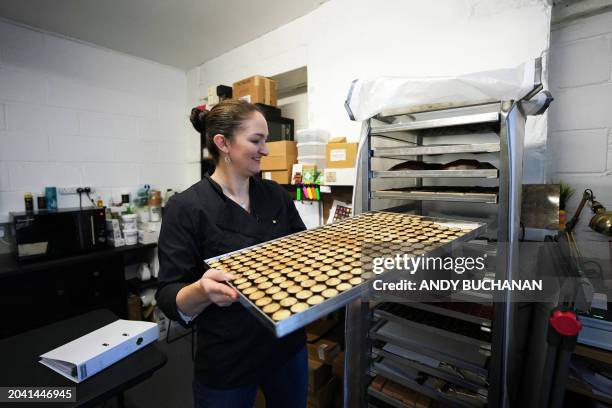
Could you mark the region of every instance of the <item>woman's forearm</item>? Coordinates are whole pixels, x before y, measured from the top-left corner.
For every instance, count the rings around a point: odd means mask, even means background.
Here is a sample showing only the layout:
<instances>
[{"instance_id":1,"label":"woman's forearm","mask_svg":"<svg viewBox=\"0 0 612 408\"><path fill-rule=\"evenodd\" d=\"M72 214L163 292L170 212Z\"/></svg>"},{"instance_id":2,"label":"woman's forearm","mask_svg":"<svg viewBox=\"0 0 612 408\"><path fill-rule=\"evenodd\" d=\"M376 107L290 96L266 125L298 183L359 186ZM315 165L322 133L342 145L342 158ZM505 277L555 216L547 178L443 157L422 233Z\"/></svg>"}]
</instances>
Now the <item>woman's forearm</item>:
<instances>
[{"instance_id":1,"label":"woman's forearm","mask_svg":"<svg viewBox=\"0 0 612 408\"><path fill-rule=\"evenodd\" d=\"M184 314L192 317L197 315L200 313L211 303L205 294L201 286L199 280L183 288L177 293L176 300L178 309Z\"/></svg>"}]
</instances>

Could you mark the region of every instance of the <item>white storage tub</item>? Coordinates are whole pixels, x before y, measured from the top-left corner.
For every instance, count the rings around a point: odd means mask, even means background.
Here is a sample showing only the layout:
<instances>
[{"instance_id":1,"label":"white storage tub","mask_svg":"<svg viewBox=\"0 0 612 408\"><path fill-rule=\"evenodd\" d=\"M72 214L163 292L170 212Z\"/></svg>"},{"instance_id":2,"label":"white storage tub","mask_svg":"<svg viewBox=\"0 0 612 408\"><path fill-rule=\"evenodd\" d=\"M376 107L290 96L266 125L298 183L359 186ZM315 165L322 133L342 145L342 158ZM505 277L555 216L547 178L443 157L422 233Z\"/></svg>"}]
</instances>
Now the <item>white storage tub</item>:
<instances>
[{"instance_id":1,"label":"white storage tub","mask_svg":"<svg viewBox=\"0 0 612 408\"><path fill-rule=\"evenodd\" d=\"M313 143L313 142L326 144L330 138L330 134L328 131L320 129L303 129L297 131L295 140L299 143Z\"/></svg>"},{"instance_id":2,"label":"white storage tub","mask_svg":"<svg viewBox=\"0 0 612 408\"><path fill-rule=\"evenodd\" d=\"M318 142L305 142L303 143L297 143L298 156L326 156L326 143Z\"/></svg>"},{"instance_id":3,"label":"white storage tub","mask_svg":"<svg viewBox=\"0 0 612 408\"><path fill-rule=\"evenodd\" d=\"M322 171L326 166L326 158L323 154L323 156L318 156L314 155L316 156L299 156L297 157L298 163L303 164L312 164L316 165L317 169L321 170Z\"/></svg>"}]
</instances>

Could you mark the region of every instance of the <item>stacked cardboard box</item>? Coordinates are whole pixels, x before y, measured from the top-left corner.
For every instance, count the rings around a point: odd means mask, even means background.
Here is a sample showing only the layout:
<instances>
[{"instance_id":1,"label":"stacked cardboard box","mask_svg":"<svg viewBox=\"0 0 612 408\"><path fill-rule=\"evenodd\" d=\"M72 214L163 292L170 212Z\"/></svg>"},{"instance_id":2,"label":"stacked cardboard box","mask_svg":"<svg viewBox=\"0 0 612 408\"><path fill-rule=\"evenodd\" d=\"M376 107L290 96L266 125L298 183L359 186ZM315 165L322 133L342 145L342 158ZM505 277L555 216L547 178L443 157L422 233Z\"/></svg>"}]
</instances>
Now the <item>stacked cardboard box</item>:
<instances>
[{"instance_id":1,"label":"stacked cardboard box","mask_svg":"<svg viewBox=\"0 0 612 408\"><path fill-rule=\"evenodd\" d=\"M369 386L400 402L409 407L420 408L428 408L432 406L432 400L428 397L392 381L386 379L380 376L376 376Z\"/></svg>"},{"instance_id":2,"label":"stacked cardboard box","mask_svg":"<svg viewBox=\"0 0 612 408\"><path fill-rule=\"evenodd\" d=\"M347 143L346 138L342 137L330 139L326 146L326 158L327 168L350 168L354 167L358 148L358 143Z\"/></svg>"},{"instance_id":3,"label":"stacked cardboard box","mask_svg":"<svg viewBox=\"0 0 612 408\"><path fill-rule=\"evenodd\" d=\"M292 141L279 141L267 143L268 151L268 156L261 157L260 167L262 174L262 178L266 179L273 180L280 184L290 184L291 180L291 172L293 164L297 162L297 150L296 143Z\"/></svg>"},{"instance_id":4,"label":"stacked cardboard box","mask_svg":"<svg viewBox=\"0 0 612 408\"><path fill-rule=\"evenodd\" d=\"M259 103L273 106L277 106L277 82L271 79L259 75L255 75L233 83L232 92L232 97L236 99L242 99L252 103Z\"/></svg>"},{"instance_id":5,"label":"stacked cardboard box","mask_svg":"<svg viewBox=\"0 0 612 408\"><path fill-rule=\"evenodd\" d=\"M338 343L328 339L321 339L313 343L308 343L309 367L308 408L328 408L333 407L336 401L334 397L341 394L341 387L342 381L335 374L334 376L332 367L336 364L336 360L340 352L340 346Z\"/></svg>"}]
</instances>

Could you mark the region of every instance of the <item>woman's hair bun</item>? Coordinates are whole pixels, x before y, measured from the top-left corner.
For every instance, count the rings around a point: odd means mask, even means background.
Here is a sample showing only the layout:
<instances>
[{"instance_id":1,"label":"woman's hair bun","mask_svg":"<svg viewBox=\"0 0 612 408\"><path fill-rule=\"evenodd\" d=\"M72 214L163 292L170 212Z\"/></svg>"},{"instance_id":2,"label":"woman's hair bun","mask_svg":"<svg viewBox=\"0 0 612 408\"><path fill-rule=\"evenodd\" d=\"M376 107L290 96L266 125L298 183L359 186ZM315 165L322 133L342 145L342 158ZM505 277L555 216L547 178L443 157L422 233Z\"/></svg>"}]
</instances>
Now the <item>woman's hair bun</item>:
<instances>
[{"instance_id":1,"label":"woman's hair bun","mask_svg":"<svg viewBox=\"0 0 612 408\"><path fill-rule=\"evenodd\" d=\"M206 110L201 107L196 107L192 109L190 116L190 120L194 128L201 134L205 134L206 130L206 117L209 111Z\"/></svg>"}]
</instances>

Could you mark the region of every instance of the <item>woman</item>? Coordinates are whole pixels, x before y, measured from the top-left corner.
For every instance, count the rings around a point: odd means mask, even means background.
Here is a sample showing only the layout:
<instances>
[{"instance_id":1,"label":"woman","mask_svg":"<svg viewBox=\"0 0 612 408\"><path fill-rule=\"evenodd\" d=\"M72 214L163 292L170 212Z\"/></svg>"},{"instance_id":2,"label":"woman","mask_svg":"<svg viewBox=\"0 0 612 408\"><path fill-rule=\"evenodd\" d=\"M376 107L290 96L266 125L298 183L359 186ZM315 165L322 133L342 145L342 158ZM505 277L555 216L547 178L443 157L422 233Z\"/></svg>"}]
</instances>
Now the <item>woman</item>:
<instances>
[{"instance_id":1,"label":"woman","mask_svg":"<svg viewBox=\"0 0 612 408\"><path fill-rule=\"evenodd\" d=\"M307 355L304 330L300 330L282 338L278 339L237 302L238 293L225 283L233 275L209 268L203 260L303 230L305 227L288 193L276 183L258 178L261 157L269 154L266 145L267 123L257 107L244 101L228 100L217 105L209 112L196 108L192 111L191 120L195 128L205 136L208 150L217 165L214 172L182 193L173 196L166 205L159 242L160 282L157 297L159 306L169 318L187 326L195 324L197 328L197 348L193 388L195 407L253 407L258 385L265 395L268 407L305 407L307 390Z\"/></svg>"}]
</instances>

